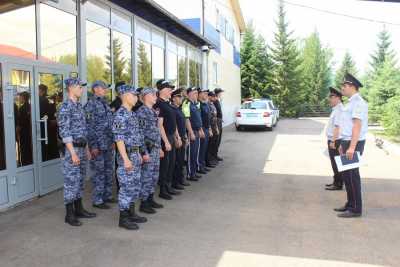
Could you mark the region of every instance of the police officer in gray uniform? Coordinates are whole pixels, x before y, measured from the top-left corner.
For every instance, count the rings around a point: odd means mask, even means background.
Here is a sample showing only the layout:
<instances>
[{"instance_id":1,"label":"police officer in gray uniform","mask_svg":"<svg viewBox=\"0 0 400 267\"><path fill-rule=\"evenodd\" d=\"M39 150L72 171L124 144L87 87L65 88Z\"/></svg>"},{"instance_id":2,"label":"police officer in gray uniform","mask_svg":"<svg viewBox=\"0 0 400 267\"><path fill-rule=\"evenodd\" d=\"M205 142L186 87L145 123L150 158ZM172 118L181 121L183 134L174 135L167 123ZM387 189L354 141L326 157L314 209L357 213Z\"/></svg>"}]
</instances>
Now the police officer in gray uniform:
<instances>
[{"instance_id":1,"label":"police officer in gray uniform","mask_svg":"<svg viewBox=\"0 0 400 267\"><path fill-rule=\"evenodd\" d=\"M113 114L105 98L109 85L107 85L102 81L96 81L92 84L92 88L94 95L90 98L85 106L86 118L88 129L88 140L91 157L90 166L94 173L92 177L93 188L92 191L92 197L93 207L101 209L107 209L111 208L106 203L113 203L116 201L112 197L113 160L114 154L114 146L112 128Z\"/></svg>"},{"instance_id":2,"label":"police officer in gray uniform","mask_svg":"<svg viewBox=\"0 0 400 267\"><path fill-rule=\"evenodd\" d=\"M129 85L120 85L117 89L122 101L122 105L115 114L112 129L117 147L119 152L117 158L118 163L117 174L120 186L119 195L119 207L120 211L119 226L129 230L136 230L140 227L135 223L142 223L147 221L146 218L138 216L135 212L135 203L139 198L141 187L141 167L143 160L147 161L149 156L145 154L143 135L141 131L138 118L135 112L132 111L132 108L136 103L138 99L138 91L133 87Z\"/></svg>"},{"instance_id":3,"label":"police officer in gray uniform","mask_svg":"<svg viewBox=\"0 0 400 267\"><path fill-rule=\"evenodd\" d=\"M59 134L66 148L62 159L62 172L64 176L64 203L66 207L66 211L65 222L73 226L79 226L82 224L78 218L92 218L97 214L88 212L83 208L82 201L84 190L84 181L86 174L86 162L88 153L87 144L87 129L84 110L79 100L83 91L82 86L87 85L76 78L69 78L64 81L68 92L68 99L63 102L60 108L57 119L59 130Z\"/></svg>"},{"instance_id":4,"label":"police officer in gray uniform","mask_svg":"<svg viewBox=\"0 0 400 267\"><path fill-rule=\"evenodd\" d=\"M334 175L333 184L327 184L325 189L332 191L338 190L342 190L343 186L343 181L341 173L338 170L334 157L339 155L339 148L341 141L340 125L341 121L341 116L343 108L342 99L342 93L335 88L330 87L329 101L332 108L328 124L326 131L328 142L328 150L331 164Z\"/></svg>"},{"instance_id":5,"label":"police officer in gray uniform","mask_svg":"<svg viewBox=\"0 0 400 267\"><path fill-rule=\"evenodd\" d=\"M143 105L139 107L136 112L143 132L144 140L146 151L150 158L148 162L145 162L142 166L141 179L142 183L141 194L142 203L141 201L140 211L151 214L155 213L155 209L163 208L164 206L154 201L154 194L159 177L160 157L160 153L163 154L161 147L161 139L158 121L158 115L153 108L157 100L157 90L153 88L143 88L141 91L141 97Z\"/></svg>"},{"instance_id":6,"label":"police officer in gray uniform","mask_svg":"<svg viewBox=\"0 0 400 267\"><path fill-rule=\"evenodd\" d=\"M364 99L359 95L359 88L363 86L355 77L348 73L344 77L342 88L342 94L350 99L344 108L342 114L342 121L341 125L342 133L342 140L339 150L342 155L346 155L347 159L351 160L357 156L357 152L361 155L363 154L367 132L368 132L368 106ZM334 210L342 213L338 214L338 217L344 218L361 217L362 212L361 178L360 177L359 168L347 170L342 172L342 176L345 184L347 195L347 203L342 207Z\"/></svg>"}]
</instances>

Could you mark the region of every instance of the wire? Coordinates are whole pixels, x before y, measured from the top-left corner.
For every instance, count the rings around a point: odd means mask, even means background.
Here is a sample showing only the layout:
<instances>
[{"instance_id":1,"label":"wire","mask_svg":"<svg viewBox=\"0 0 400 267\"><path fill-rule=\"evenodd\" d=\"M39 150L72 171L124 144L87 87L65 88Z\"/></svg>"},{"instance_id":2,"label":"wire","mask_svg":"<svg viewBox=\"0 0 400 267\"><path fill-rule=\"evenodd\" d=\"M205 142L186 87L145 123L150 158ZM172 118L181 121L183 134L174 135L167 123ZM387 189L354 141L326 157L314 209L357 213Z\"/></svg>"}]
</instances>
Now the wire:
<instances>
[{"instance_id":1,"label":"wire","mask_svg":"<svg viewBox=\"0 0 400 267\"><path fill-rule=\"evenodd\" d=\"M386 21L376 20L374 19L357 16L350 15L333 11L313 7L301 4L294 3L287 1L283 0L284 3L290 5L305 8L320 12L338 16L346 17L349 18L354 19L376 23L389 25L396 26L400 26L400 23L395 23Z\"/></svg>"}]
</instances>

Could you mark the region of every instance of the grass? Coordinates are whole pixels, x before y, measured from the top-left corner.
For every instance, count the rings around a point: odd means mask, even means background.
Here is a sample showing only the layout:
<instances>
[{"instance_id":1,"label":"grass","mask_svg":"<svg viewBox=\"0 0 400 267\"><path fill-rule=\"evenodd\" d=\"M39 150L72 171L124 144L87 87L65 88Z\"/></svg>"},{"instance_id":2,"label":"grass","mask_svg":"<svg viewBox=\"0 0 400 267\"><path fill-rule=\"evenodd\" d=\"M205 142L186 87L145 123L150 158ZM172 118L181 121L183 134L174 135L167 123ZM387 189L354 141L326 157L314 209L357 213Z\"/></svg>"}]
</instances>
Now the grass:
<instances>
[{"instance_id":1,"label":"grass","mask_svg":"<svg viewBox=\"0 0 400 267\"><path fill-rule=\"evenodd\" d=\"M370 130L370 132L379 137L381 137L391 142L395 143L400 144L400 136L391 135L386 132L384 130L372 129L374 130Z\"/></svg>"}]
</instances>

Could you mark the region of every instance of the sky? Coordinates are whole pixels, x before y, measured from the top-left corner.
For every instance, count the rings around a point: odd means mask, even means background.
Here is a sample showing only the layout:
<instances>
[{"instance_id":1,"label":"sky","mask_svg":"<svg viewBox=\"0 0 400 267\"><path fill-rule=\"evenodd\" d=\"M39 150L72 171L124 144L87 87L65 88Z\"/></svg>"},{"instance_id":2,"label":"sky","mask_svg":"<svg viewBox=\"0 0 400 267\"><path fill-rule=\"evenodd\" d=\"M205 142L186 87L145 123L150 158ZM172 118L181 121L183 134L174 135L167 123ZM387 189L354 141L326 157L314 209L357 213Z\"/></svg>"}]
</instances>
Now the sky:
<instances>
[{"instance_id":1,"label":"sky","mask_svg":"<svg viewBox=\"0 0 400 267\"><path fill-rule=\"evenodd\" d=\"M392 47L400 56L400 3L375 2L355 0L285 0L285 6L287 17L289 24L289 30L293 31L293 37L300 38L305 38L311 34L315 29L319 32L320 37L324 45L332 48L334 52L334 69L338 68L346 51L349 51L356 62L357 69L360 75L365 72L369 64L370 56L376 48L377 39L377 35L385 26L391 35ZM275 21L277 17L278 0L239 0L246 22L252 20L257 32L265 37L268 44L272 45L273 35L276 28ZM349 17L327 13L318 10L321 10L348 15ZM364 18L369 20L356 19L350 17ZM307 6L312 8L302 7Z\"/></svg>"}]
</instances>

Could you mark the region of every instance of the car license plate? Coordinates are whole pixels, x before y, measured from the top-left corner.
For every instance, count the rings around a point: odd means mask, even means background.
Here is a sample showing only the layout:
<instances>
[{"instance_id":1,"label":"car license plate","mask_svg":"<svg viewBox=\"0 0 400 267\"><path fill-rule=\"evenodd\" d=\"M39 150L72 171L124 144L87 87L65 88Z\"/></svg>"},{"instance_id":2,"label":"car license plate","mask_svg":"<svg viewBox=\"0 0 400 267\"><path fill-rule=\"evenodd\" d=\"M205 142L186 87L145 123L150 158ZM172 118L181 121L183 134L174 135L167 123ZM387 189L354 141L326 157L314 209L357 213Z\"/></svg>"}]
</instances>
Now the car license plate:
<instances>
[{"instance_id":1,"label":"car license plate","mask_svg":"<svg viewBox=\"0 0 400 267\"><path fill-rule=\"evenodd\" d=\"M258 114L254 113L255 114L250 113L252 114L247 114L245 115L249 118L253 118L258 116Z\"/></svg>"}]
</instances>

